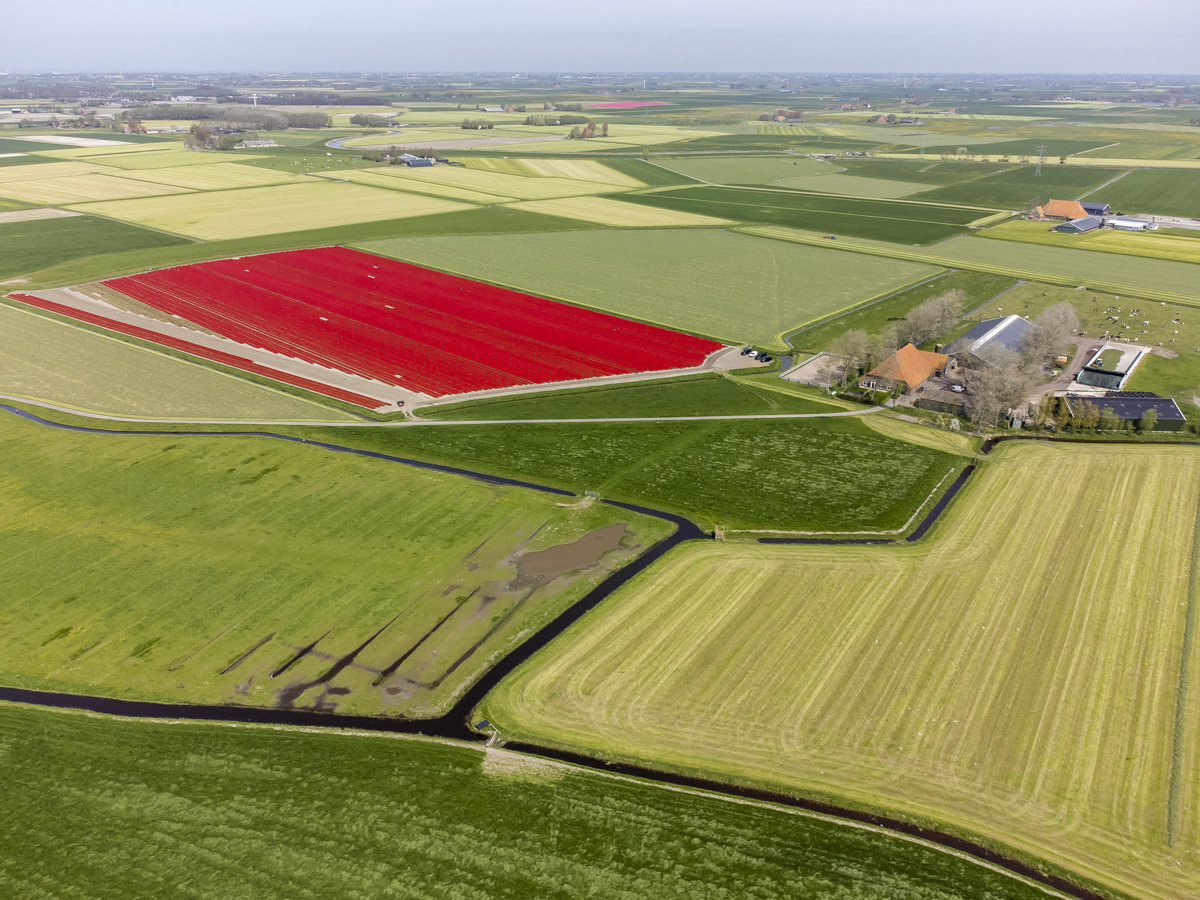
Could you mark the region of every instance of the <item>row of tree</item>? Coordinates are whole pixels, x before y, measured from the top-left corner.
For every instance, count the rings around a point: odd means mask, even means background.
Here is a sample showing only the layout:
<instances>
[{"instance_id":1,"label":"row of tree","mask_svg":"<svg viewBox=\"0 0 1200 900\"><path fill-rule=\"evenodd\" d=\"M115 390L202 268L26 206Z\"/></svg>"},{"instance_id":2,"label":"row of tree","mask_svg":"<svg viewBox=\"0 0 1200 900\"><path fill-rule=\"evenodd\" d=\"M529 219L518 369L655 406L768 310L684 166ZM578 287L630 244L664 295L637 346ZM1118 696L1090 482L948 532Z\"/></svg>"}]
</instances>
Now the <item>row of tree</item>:
<instances>
[{"instance_id":1,"label":"row of tree","mask_svg":"<svg viewBox=\"0 0 1200 900\"><path fill-rule=\"evenodd\" d=\"M1115 411L1109 407L1100 408L1093 401L1076 399L1070 402L1066 397L1046 397L1039 406L1034 419L1035 424L1043 428L1078 433L1112 432L1122 430L1132 434L1136 425L1133 421L1122 421ZM1138 433L1148 433L1154 430L1158 420L1158 412L1151 408L1146 410L1136 424Z\"/></svg>"},{"instance_id":2,"label":"row of tree","mask_svg":"<svg viewBox=\"0 0 1200 900\"><path fill-rule=\"evenodd\" d=\"M523 124L534 126L544 126L584 124L590 121L587 116L561 115L528 115Z\"/></svg>"},{"instance_id":3,"label":"row of tree","mask_svg":"<svg viewBox=\"0 0 1200 900\"><path fill-rule=\"evenodd\" d=\"M488 130L494 128L494 123L481 119L468 119L463 120L461 128L468 130Z\"/></svg>"},{"instance_id":4,"label":"row of tree","mask_svg":"<svg viewBox=\"0 0 1200 900\"><path fill-rule=\"evenodd\" d=\"M608 124L604 123L599 126L599 131L596 131L598 127L594 120L588 119L584 129L577 126L573 127L567 138L572 140L593 138L598 136L603 137L608 137Z\"/></svg>"}]
</instances>

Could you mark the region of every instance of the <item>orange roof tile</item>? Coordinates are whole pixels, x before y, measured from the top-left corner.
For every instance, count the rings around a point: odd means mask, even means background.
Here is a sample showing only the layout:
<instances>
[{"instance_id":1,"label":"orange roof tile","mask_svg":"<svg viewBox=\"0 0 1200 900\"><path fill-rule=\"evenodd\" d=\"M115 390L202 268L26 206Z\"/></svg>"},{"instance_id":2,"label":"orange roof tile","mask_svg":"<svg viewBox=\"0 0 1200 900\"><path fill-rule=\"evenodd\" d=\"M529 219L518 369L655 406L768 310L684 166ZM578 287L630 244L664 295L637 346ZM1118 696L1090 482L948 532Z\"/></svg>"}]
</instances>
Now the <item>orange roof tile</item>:
<instances>
[{"instance_id":1,"label":"orange roof tile","mask_svg":"<svg viewBox=\"0 0 1200 900\"><path fill-rule=\"evenodd\" d=\"M1089 214L1078 201L1060 200L1052 199L1043 206L1043 212L1046 217L1061 218L1071 220L1085 217Z\"/></svg>"},{"instance_id":2,"label":"orange roof tile","mask_svg":"<svg viewBox=\"0 0 1200 900\"><path fill-rule=\"evenodd\" d=\"M903 381L910 389L920 386L939 369L944 368L949 359L947 355L920 350L910 343L901 348L894 354L886 359L868 373L895 381Z\"/></svg>"}]
</instances>

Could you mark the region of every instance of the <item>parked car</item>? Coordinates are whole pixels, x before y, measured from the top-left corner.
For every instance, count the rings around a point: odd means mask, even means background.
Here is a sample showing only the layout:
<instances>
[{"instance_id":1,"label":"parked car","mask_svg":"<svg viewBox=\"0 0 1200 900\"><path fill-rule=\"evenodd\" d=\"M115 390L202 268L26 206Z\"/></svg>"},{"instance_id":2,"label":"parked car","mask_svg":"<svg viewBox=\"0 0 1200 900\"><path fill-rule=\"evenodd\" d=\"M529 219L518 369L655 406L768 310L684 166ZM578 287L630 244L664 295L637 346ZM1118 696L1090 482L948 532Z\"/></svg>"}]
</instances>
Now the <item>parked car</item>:
<instances>
[{"instance_id":1,"label":"parked car","mask_svg":"<svg viewBox=\"0 0 1200 900\"><path fill-rule=\"evenodd\" d=\"M960 393L965 393L965 388L961 385L955 384L950 387L953 392Z\"/></svg>"}]
</instances>

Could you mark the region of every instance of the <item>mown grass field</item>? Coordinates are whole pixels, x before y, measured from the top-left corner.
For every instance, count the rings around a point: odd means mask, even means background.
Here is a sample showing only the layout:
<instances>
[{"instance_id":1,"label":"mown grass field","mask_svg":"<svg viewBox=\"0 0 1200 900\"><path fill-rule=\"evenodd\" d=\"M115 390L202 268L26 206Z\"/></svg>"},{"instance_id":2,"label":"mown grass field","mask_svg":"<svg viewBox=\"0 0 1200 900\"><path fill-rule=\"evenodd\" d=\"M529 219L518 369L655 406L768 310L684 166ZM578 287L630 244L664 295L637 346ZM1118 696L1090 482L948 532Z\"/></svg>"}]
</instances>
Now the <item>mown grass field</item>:
<instances>
[{"instance_id":1,"label":"mown grass field","mask_svg":"<svg viewBox=\"0 0 1200 900\"><path fill-rule=\"evenodd\" d=\"M435 167L411 169L398 167L393 170L401 184L443 185L471 190L502 197L535 200L582 196L622 190L618 185L593 180L578 180L560 177L516 175L502 172L468 168Z\"/></svg>"},{"instance_id":2,"label":"mown grass field","mask_svg":"<svg viewBox=\"0 0 1200 900\"><path fill-rule=\"evenodd\" d=\"M888 298L848 313L841 317L800 332L792 337L792 346L813 351L827 349L835 339L849 330L860 329L870 334L880 333L927 299L954 290L962 290L965 296L962 313L964 313L1015 284L1017 279L1005 276L971 271L960 270L951 272L927 282L899 292Z\"/></svg>"},{"instance_id":3,"label":"mown grass field","mask_svg":"<svg viewBox=\"0 0 1200 900\"><path fill-rule=\"evenodd\" d=\"M627 198L633 202L741 221L806 229L872 239L887 240L910 244L924 244L961 234L966 224L981 217L980 210L933 206L915 203L828 196L799 192L704 186L646 194L634 194Z\"/></svg>"},{"instance_id":4,"label":"mown grass field","mask_svg":"<svg viewBox=\"0 0 1200 900\"><path fill-rule=\"evenodd\" d=\"M224 162L215 162L210 165L186 165L177 167L140 169L131 171L127 177L138 181L202 191L220 190L236 188L259 187L276 184L300 182L300 176L258 167Z\"/></svg>"},{"instance_id":5,"label":"mown grass field","mask_svg":"<svg viewBox=\"0 0 1200 900\"><path fill-rule=\"evenodd\" d=\"M766 157L739 156L735 157L699 157L655 160L657 164L699 180L719 184L739 185L744 184L773 184L780 178L785 179L825 174L839 171L839 166L806 157Z\"/></svg>"},{"instance_id":6,"label":"mown grass field","mask_svg":"<svg viewBox=\"0 0 1200 900\"><path fill-rule=\"evenodd\" d=\"M669 524L604 505L565 509L562 498L265 438L110 436L67 433L5 414L0 445L6 463L0 508L0 555L6 598L0 613L0 681L10 685L172 701L294 706L373 714L438 714L494 661L616 567L671 530Z\"/></svg>"},{"instance_id":7,"label":"mown grass field","mask_svg":"<svg viewBox=\"0 0 1200 900\"><path fill-rule=\"evenodd\" d=\"M854 803L948 824L1139 897L1185 898L1200 892L1200 821L1191 812L1200 801L1200 673L1190 632L1196 607L1200 454L1189 448L1070 447L1021 444L997 450L925 543L890 547L801 547L688 544L634 581L497 687L480 710L508 736Z\"/></svg>"},{"instance_id":8,"label":"mown grass field","mask_svg":"<svg viewBox=\"0 0 1200 900\"><path fill-rule=\"evenodd\" d=\"M853 417L813 419L581 424L532 424L375 429L322 430L325 439L395 454L412 456L540 482L674 512L691 518L707 530L721 524L731 528L853 531L902 528L948 473L966 464L962 457L914 446L878 434Z\"/></svg>"},{"instance_id":9,"label":"mown grass field","mask_svg":"<svg viewBox=\"0 0 1200 900\"><path fill-rule=\"evenodd\" d=\"M117 252L130 253L158 248L176 247L190 244L185 239L94 216L74 216L17 222L0 223L0 242L5 250L0 256L0 280L26 274L53 265Z\"/></svg>"},{"instance_id":10,"label":"mown grass field","mask_svg":"<svg viewBox=\"0 0 1200 900\"><path fill-rule=\"evenodd\" d=\"M1154 232L1126 232L1105 228L1077 235L1054 232L1046 222L1020 221L1006 222L980 232L983 237L1076 249L1091 250L1192 263L1200 263L1200 231L1195 232L1195 237Z\"/></svg>"},{"instance_id":11,"label":"mown grass field","mask_svg":"<svg viewBox=\"0 0 1200 900\"><path fill-rule=\"evenodd\" d=\"M783 349L780 333L936 273L935 267L865 259L821 249L789 247L782 242L757 240L725 231L692 229L629 233L619 232L417 238L357 243L361 249L721 339Z\"/></svg>"},{"instance_id":12,"label":"mown grass field","mask_svg":"<svg viewBox=\"0 0 1200 900\"><path fill-rule=\"evenodd\" d=\"M201 897L253 896L265 900L356 896L493 897L585 896L634 898L678 895L713 900L737 896L769 897L866 896L895 900L1034 900L1046 896L1035 888L956 856L889 836L773 808L691 794L482 748L410 738L120 720L3 704L0 708L0 746L9 783L0 802L0 892L12 897L67 894L85 900L187 893Z\"/></svg>"},{"instance_id":13,"label":"mown grass field","mask_svg":"<svg viewBox=\"0 0 1200 900\"><path fill-rule=\"evenodd\" d=\"M624 202L618 199L592 196L581 196L558 199L529 201L518 204L517 208L545 215L559 216L605 226L654 228L659 227L709 227L732 224L727 220L703 215Z\"/></svg>"},{"instance_id":14,"label":"mown grass field","mask_svg":"<svg viewBox=\"0 0 1200 900\"><path fill-rule=\"evenodd\" d=\"M86 412L123 417L236 420L333 421L352 421L353 417L326 406L232 376L0 303L0 331L6 338L0 346L0 393Z\"/></svg>"},{"instance_id":15,"label":"mown grass field","mask_svg":"<svg viewBox=\"0 0 1200 900\"><path fill-rule=\"evenodd\" d=\"M512 201L516 198L443 183L418 181L407 177L391 168L352 169L320 174L320 177L338 181L345 181L366 186L426 195L452 200L485 205Z\"/></svg>"},{"instance_id":16,"label":"mown grass field","mask_svg":"<svg viewBox=\"0 0 1200 900\"><path fill-rule=\"evenodd\" d=\"M558 159L518 159L487 157L469 157L461 160L468 168L534 177L556 177L579 181L588 181L634 189L645 187L645 183L598 160Z\"/></svg>"},{"instance_id":17,"label":"mown grass field","mask_svg":"<svg viewBox=\"0 0 1200 900\"><path fill-rule=\"evenodd\" d=\"M436 198L376 189L353 184L312 183L246 189L233 192L196 193L168 198L154 198L87 204L81 210L204 240L217 240L264 235L381 221L464 209L462 204Z\"/></svg>"},{"instance_id":18,"label":"mown grass field","mask_svg":"<svg viewBox=\"0 0 1200 900\"><path fill-rule=\"evenodd\" d=\"M62 205L130 198L152 197L185 193L186 189L163 184L155 184L123 177L98 173L90 173L71 176L43 179L0 182L0 196L27 203L42 205ZM27 171L36 167L23 167Z\"/></svg>"},{"instance_id":19,"label":"mown grass field","mask_svg":"<svg viewBox=\"0 0 1200 900\"><path fill-rule=\"evenodd\" d=\"M816 391L788 390L795 387L783 382L778 389L772 383L738 378L709 375L566 391L558 391L442 405L421 409L421 418L464 420L481 420L773 414L834 412L847 407L835 401L825 402Z\"/></svg>"},{"instance_id":20,"label":"mown grass field","mask_svg":"<svg viewBox=\"0 0 1200 900\"><path fill-rule=\"evenodd\" d=\"M957 203L1015 210L1025 208L1034 198L1044 202L1054 199L1072 200L1091 191L1120 174L1120 170L1074 168L1046 165L1042 167L1040 175L1036 174L1037 166L1032 164L1014 166L988 167L993 171L979 177L934 189L921 195L919 199L949 203Z\"/></svg>"}]
</instances>

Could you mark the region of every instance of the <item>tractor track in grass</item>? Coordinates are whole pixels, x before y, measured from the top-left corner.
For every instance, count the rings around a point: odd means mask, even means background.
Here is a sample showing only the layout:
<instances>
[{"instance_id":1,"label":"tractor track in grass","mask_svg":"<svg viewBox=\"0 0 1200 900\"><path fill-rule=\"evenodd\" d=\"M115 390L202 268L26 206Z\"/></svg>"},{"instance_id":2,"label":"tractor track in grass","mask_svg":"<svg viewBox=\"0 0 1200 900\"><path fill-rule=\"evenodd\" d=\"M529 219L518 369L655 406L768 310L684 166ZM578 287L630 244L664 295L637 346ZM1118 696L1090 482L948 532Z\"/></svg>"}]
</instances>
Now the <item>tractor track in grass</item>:
<instances>
[{"instance_id":1,"label":"tractor track in grass","mask_svg":"<svg viewBox=\"0 0 1200 900\"><path fill-rule=\"evenodd\" d=\"M625 566L610 574L587 594L486 671L479 680L467 688L448 712L438 718L420 719L340 714L309 709L209 704L184 704L124 699L0 686L0 701L91 712L118 717L221 722L280 727L316 728L427 736L476 743L489 739L469 724L474 709L499 682L625 584L683 542L712 539L693 522L681 516L618 501L602 500L605 504L672 522L676 530ZM966 837L901 819L803 797L637 765L618 763L551 747L513 741L506 749L617 775L642 779L675 789L698 790L737 800L761 802L842 820L848 827L871 827L908 840L916 840L1002 870L1057 895L1089 900L1102 900L1102 895L999 850ZM16 407L0 404L0 408L39 425L82 433L122 436L268 437L425 469L461 475L501 486L522 487L556 495L575 496L568 491L462 469L264 431L192 432L150 430L124 431L63 424L46 419ZM941 514L976 467L970 465L907 539L918 540ZM807 538L806 543L845 544L844 538ZM996 441L988 441L983 452L989 451Z\"/></svg>"}]
</instances>

